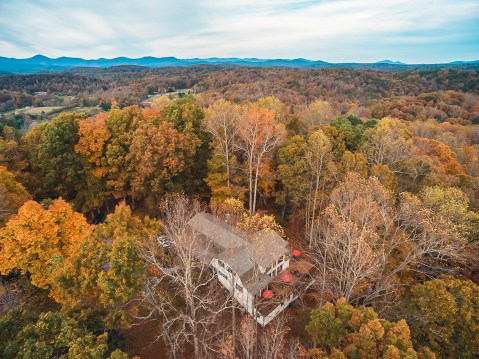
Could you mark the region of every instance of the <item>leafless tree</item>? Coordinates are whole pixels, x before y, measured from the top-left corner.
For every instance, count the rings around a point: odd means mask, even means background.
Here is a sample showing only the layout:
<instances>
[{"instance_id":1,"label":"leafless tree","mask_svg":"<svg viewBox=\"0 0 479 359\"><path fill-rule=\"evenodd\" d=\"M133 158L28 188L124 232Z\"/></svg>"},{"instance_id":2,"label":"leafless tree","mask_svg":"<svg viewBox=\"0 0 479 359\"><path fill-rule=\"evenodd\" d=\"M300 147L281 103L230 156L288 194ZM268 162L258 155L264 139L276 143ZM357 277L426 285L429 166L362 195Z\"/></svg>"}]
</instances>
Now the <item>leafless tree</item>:
<instances>
[{"instance_id":1,"label":"leafless tree","mask_svg":"<svg viewBox=\"0 0 479 359\"><path fill-rule=\"evenodd\" d=\"M431 268L431 263L439 264L446 259L457 257L467 242L454 230L454 225L428 210L416 196L406 193L401 195L398 205L393 194L382 186L376 178L372 177L366 180L355 174L349 174L344 182L337 187L331 195L331 203L323 213L314 232L316 239L310 256L317 266L315 285L324 293L328 293L334 298L343 297L349 302L376 303L385 306L391 303L397 288L398 274L407 270L421 271L425 273Z\"/></svg>"},{"instance_id":2,"label":"leafless tree","mask_svg":"<svg viewBox=\"0 0 479 359\"><path fill-rule=\"evenodd\" d=\"M285 324L285 320L284 315L281 315L268 324L268 325L263 331L260 336L259 345L259 357L266 359L280 359L284 358L285 351L286 345L286 339L285 337L289 330L289 329Z\"/></svg>"},{"instance_id":3,"label":"leafless tree","mask_svg":"<svg viewBox=\"0 0 479 359\"><path fill-rule=\"evenodd\" d=\"M240 118L240 110L239 106L223 100L220 100L211 106L207 111L205 119L205 124L206 130L212 134L216 143L216 148L220 154L225 160L227 176L227 186L230 187L231 175L232 168L231 159L233 152L235 149L235 142L239 116Z\"/></svg>"},{"instance_id":4,"label":"leafless tree","mask_svg":"<svg viewBox=\"0 0 479 359\"><path fill-rule=\"evenodd\" d=\"M203 209L198 202L192 201L181 195L172 195L162 203L161 208L163 214L162 223L167 238L171 244L170 255L164 256L162 243L155 238L151 238L141 247L141 253L148 266L148 273L143 295L143 303L150 312L141 319L157 318L161 323L161 335L171 347L173 357L185 350L190 342L192 345L195 358L206 358L219 349L217 340L221 333L215 325L218 321L218 317L225 307L225 301L217 294L221 290L207 262L201 259L208 248L198 234L188 229L187 224L188 220Z\"/></svg>"},{"instance_id":5,"label":"leafless tree","mask_svg":"<svg viewBox=\"0 0 479 359\"><path fill-rule=\"evenodd\" d=\"M18 304L20 300L21 296L20 290L16 288L15 284L4 284L0 278L0 312L3 310L9 310L15 308Z\"/></svg>"},{"instance_id":6,"label":"leafless tree","mask_svg":"<svg viewBox=\"0 0 479 359\"><path fill-rule=\"evenodd\" d=\"M305 348L302 346L298 337L288 338L284 351L284 359L296 359L303 358L307 357Z\"/></svg>"},{"instance_id":7,"label":"leafless tree","mask_svg":"<svg viewBox=\"0 0 479 359\"><path fill-rule=\"evenodd\" d=\"M242 320L240 324L241 329L238 337L240 357L243 359L252 359L256 356L254 354L256 349L257 333L257 324L255 320L249 315L245 315Z\"/></svg>"},{"instance_id":8,"label":"leafless tree","mask_svg":"<svg viewBox=\"0 0 479 359\"><path fill-rule=\"evenodd\" d=\"M309 242L312 244L314 228L319 209L319 195L321 186L324 182L323 180L325 168L327 163L332 157L332 147L330 141L320 129L309 134L308 143L305 155L306 171L308 178L308 186L309 190L307 195L306 208L306 232L308 235Z\"/></svg>"},{"instance_id":9,"label":"leafless tree","mask_svg":"<svg viewBox=\"0 0 479 359\"><path fill-rule=\"evenodd\" d=\"M266 163L273 150L277 148L283 141L286 135L285 126L282 124L277 124L275 120L274 112L265 108L251 108L245 111L239 122L238 129L238 141L237 146L244 154L246 158L246 169L248 176L249 208L250 215L254 213L256 209L258 187L258 183L261 169Z\"/></svg>"},{"instance_id":10,"label":"leafless tree","mask_svg":"<svg viewBox=\"0 0 479 359\"><path fill-rule=\"evenodd\" d=\"M340 115L340 112L336 109L327 101L318 100L313 102L306 107L299 113L299 117L305 129L308 130L314 127L319 125L328 123L333 120Z\"/></svg>"}]
</instances>

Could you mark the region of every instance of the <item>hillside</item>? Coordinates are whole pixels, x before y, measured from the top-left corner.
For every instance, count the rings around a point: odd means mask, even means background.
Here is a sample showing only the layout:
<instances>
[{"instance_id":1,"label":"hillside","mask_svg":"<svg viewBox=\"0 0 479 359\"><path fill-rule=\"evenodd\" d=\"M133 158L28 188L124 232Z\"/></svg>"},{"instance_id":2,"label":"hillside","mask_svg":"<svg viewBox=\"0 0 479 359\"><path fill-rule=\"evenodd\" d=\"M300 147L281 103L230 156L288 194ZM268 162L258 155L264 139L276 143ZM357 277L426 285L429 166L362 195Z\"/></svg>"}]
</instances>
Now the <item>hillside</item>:
<instances>
[{"instance_id":1,"label":"hillside","mask_svg":"<svg viewBox=\"0 0 479 359\"><path fill-rule=\"evenodd\" d=\"M21 59L15 58L0 57L0 72L11 73L33 73L59 71L79 67L92 67L105 68L115 66L127 65L142 66L154 68L161 67L203 65L208 64L212 65L233 66L272 67L283 67L313 69L338 68L364 69L394 72L456 69L479 70L479 61L464 62L458 61L442 64L407 64L396 61L386 60L373 63L331 63L300 58L296 59L270 59L248 58L203 58L181 59L174 57L153 57L149 56L138 58L119 57L110 59L103 58L95 59L72 58L68 57L51 58L41 55L36 55L30 58Z\"/></svg>"}]
</instances>

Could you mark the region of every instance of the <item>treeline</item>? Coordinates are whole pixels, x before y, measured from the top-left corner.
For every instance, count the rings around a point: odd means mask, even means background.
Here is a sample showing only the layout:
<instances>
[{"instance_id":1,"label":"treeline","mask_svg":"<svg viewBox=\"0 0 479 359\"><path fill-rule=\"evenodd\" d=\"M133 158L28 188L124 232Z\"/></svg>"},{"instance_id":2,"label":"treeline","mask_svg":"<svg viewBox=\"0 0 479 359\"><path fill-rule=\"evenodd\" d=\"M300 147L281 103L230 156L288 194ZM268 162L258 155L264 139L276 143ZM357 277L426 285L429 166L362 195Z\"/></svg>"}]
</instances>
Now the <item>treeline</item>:
<instances>
[{"instance_id":1,"label":"treeline","mask_svg":"<svg viewBox=\"0 0 479 359\"><path fill-rule=\"evenodd\" d=\"M274 96L286 104L295 106L307 104L318 98L329 101L343 112L353 106L361 107L382 106L381 100L391 100L397 97L400 103L420 94L450 91L461 93L477 94L479 87L479 80L476 71L452 70L395 73L341 69L301 70L302 69L233 67L203 65L199 66L155 69L125 66L120 66L107 69L83 68L69 70L68 74L15 75L0 76L0 89L28 94L38 91L44 91L56 94L77 96L79 101L88 101L96 105L103 101L114 99L122 106L138 104L149 95L156 92L163 93L169 88L185 89L193 88L196 93L206 93L207 101L211 102L221 98L238 103L246 100L255 101L261 97ZM455 117L449 114L445 117Z\"/></svg>"},{"instance_id":2,"label":"treeline","mask_svg":"<svg viewBox=\"0 0 479 359\"><path fill-rule=\"evenodd\" d=\"M206 196L207 190L203 180L207 175L206 163L209 155L209 135L201 129L203 110L197 102L190 98L173 104L159 111L142 109L136 106L113 110L94 118L85 118L82 114L64 113L48 122L36 126L24 137L6 126L3 131L6 138L1 142L5 151L3 164L20 176L35 199L40 200L61 197L75 204L77 209L83 212L107 206L109 200L145 201L153 209L159 198L168 191L183 190L187 193Z\"/></svg>"},{"instance_id":3,"label":"treeline","mask_svg":"<svg viewBox=\"0 0 479 359\"><path fill-rule=\"evenodd\" d=\"M5 331L3 341L10 343L4 357L28 356L36 344L23 341L29 336L46 348L46 358L62 353L99 353L98 357L121 354L129 349L113 341L119 328L125 327L128 319L158 319L158 332L174 355L194 353L194 357L336 358L383 357L439 358L444 357L471 358L479 355L478 255L479 217L479 128L468 116L475 111L474 94L450 92L417 94L418 112L386 107L379 118L338 107L333 101L317 100L296 105L268 95L251 101L228 101L209 92L172 101L155 101L150 108L112 106L110 111L91 118L66 112L22 135L7 125L0 129L0 221L0 272L12 277L9 286L23 279L32 288L41 288L44 301L63 308L42 308L43 314L10 311L0 317L0 328L13 326L12 315L20 317L17 331ZM195 259L193 248L198 239L185 230L187 221L196 213L206 210L234 222L243 232L273 228L287 237L314 265L313 281L304 298L305 308L295 308L298 318L280 318L261 331L247 315L236 324L224 320L229 305L211 271ZM109 212L106 222L96 226L88 224L85 215L100 209ZM43 328L49 323L45 336L60 338L49 344L27 328ZM164 232L172 243L170 250L156 237ZM256 69L223 69L225 76L231 71L261 71ZM447 115L436 119L428 106ZM97 329L92 324L92 315L100 319ZM13 297L11 307L21 307ZM289 333L288 324L298 329Z\"/></svg>"}]
</instances>

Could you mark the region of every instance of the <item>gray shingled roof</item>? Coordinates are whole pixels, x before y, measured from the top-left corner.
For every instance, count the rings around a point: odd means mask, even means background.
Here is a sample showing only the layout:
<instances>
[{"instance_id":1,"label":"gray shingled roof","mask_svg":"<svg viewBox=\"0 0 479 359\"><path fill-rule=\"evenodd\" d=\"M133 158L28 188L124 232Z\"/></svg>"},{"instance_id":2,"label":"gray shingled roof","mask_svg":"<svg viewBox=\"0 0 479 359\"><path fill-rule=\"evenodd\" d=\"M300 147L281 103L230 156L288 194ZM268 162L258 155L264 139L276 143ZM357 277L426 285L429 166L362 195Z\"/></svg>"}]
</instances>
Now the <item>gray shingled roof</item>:
<instances>
[{"instance_id":1,"label":"gray shingled roof","mask_svg":"<svg viewBox=\"0 0 479 359\"><path fill-rule=\"evenodd\" d=\"M188 224L190 228L204 235L209 240L217 244L225 249L244 247L248 245L249 243L239 236L236 233L235 229L224 221L216 218L212 215L207 213L199 213L189 220Z\"/></svg>"},{"instance_id":2,"label":"gray shingled roof","mask_svg":"<svg viewBox=\"0 0 479 359\"><path fill-rule=\"evenodd\" d=\"M268 231L264 230L256 232L246 240L244 235L225 222L207 213L199 213L192 218L188 223L190 229L199 233L214 245L219 246L222 251L214 253L212 246L208 247L210 252L209 258L213 257L223 261L229 265L232 269L241 279L248 291L255 294L259 293L272 279L269 275L259 273L257 265L267 268L279 258L283 255L289 253L286 241L274 231Z\"/></svg>"},{"instance_id":3,"label":"gray shingled roof","mask_svg":"<svg viewBox=\"0 0 479 359\"><path fill-rule=\"evenodd\" d=\"M255 263L251 259L249 255L248 247L244 247L239 249L232 249L226 250L216 257L227 263L237 275L242 276L253 268Z\"/></svg>"},{"instance_id":4,"label":"gray shingled roof","mask_svg":"<svg viewBox=\"0 0 479 359\"><path fill-rule=\"evenodd\" d=\"M266 274L256 273L255 274L251 276L251 278L246 280L242 280L244 286L248 291L254 295L256 295L260 294L263 289L267 287L268 284L272 282L274 278Z\"/></svg>"},{"instance_id":5,"label":"gray shingled roof","mask_svg":"<svg viewBox=\"0 0 479 359\"><path fill-rule=\"evenodd\" d=\"M266 268L283 255L289 252L286 241L274 231L264 230L255 233L250 240L251 244L248 248L249 254L252 260L264 268Z\"/></svg>"}]
</instances>

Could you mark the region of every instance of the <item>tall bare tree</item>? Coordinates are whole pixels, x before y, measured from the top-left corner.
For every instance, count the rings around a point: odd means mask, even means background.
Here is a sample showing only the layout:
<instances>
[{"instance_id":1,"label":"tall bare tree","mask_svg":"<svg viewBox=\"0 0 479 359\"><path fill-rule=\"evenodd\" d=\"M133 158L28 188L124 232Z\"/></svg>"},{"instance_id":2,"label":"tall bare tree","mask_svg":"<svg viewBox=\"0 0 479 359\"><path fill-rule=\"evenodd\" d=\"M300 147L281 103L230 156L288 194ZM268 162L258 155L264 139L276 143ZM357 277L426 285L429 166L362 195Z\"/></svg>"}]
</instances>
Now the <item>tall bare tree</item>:
<instances>
[{"instance_id":1,"label":"tall bare tree","mask_svg":"<svg viewBox=\"0 0 479 359\"><path fill-rule=\"evenodd\" d=\"M299 114L299 117L305 129L308 130L314 127L324 124L328 123L337 118L340 114L340 112L332 106L329 102L320 100L316 100L303 109Z\"/></svg>"},{"instance_id":2,"label":"tall bare tree","mask_svg":"<svg viewBox=\"0 0 479 359\"><path fill-rule=\"evenodd\" d=\"M310 244L314 238L313 234L319 205L319 196L321 188L321 184L324 183L323 179L326 165L332 158L332 147L330 142L326 135L320 130L318 130L313 132L308 136L307 147L305 151L305 164L308 181L308 191L306 203L306 231L308 234Z\"/></svg>"},{"instance_id":3,"label":"tall bare tree","mask_svg":"<svg viewBox=\"0 0 479 359\"><path fill-rule=\"evenodd\" d=\"M331 203L323 213L313 234L316 238L311 257L318 267L316 284L321 291L335 298L344 297L348 302L360 301L364 303L381 303L385 305L390 303L398 284L398 274L408 270L428 272L432 265L440 265L441 261L459 256L467 241L457 232L453 223L429 210L416 196L408 193L401 194L398 205L392 192L383 187L376 178L363 179L359 175L351 173L331 194Z\"/></svg>"},{"instance_id":4,"label":"tall bare tree","mask_svg":"<svg viewBox=\"0 0 479 359\"><path fill-rule=\"evenodd\" d=\"M246 159L246 169L248 177L249 209L250 214L254 213L256 209L258 186L258 181L261 175L260 170L267 162L273 151L282 143L286 135L285 125L281 124L277 124L275 120L274 112L265 108L251 108L246 110L240 120L238 127L238 148L243 151Z\"/></svg>"},{"instance_id":5,"label":"tall bare tree","mask_svg":"<svg viewBox=\"0 0 479 359\"><path fill-rule=\"evenodd\" d=\"M170 344L174 358L180 351L185 351L191 342L195 358L207 357L217 350L217 338L220 334L215 325L218 321L218 315L224 310L225 302L217 293L221 290L207 262L200 259L204 253L208 249L198 234L188 229L187 224L188 220L203 209L198 202L192 201L181 195L174 195L169 197L162 203L161 208L163 215L162 223L167 238L171 245L170 255L164 255L163 244L156 238L150 238L142 248L141 253L148 266L148 275L144 290L143 302L150 311L143 319L158 318L162 324L161 336Z\"/></svg>"},{"instance_id":6,"label":"tall bare tree","mask_svg":"<svg viewBox=\"0 0 479 359\"><path fill-rule=\"evenodd\" d=\"M227 186L230 187L231 177L232 174L231 161L235 147L235 142L239 117L240 117L240 110L239 106L223 100L220 100L208 108L204 121L207 131L213 135L216 144L216 148L219 153L225 160L227 176Z\"/></svg>"},{"instance_id":7,"label":"tall bare tree","mask_svg":"<svg viewBox=\"0 0 479 359\"><path fill-rule=\"evenodd\" d=\"M259 343L259 357L266 359L280 359L284 358L286 349L286 335L289 331L289 329L286 325L284 316L280 316L268 324L268 325L263 331L260 336Z\"/></svg>"}]
</instances>

